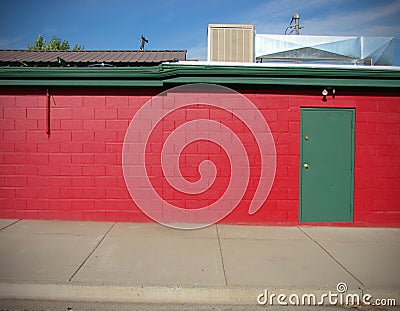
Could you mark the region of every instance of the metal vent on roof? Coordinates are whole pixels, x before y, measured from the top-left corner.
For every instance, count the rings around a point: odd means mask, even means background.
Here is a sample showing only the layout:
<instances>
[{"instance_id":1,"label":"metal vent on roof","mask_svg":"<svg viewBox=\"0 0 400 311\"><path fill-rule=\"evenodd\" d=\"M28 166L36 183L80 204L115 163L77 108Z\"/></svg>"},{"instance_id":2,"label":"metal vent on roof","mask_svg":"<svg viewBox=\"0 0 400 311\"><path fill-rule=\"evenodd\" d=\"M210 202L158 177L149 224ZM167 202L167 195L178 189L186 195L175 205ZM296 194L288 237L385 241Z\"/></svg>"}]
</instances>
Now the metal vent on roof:
<instances>
[{"instance_id":1,"label":"metal vent on roof","mask_svg":"<svg viewBox=\"0 0 400 311\"><path fill-rule=\"evenodd\" d=\"M261 62L268 61L295 61L326 62L363 63L369 65L394 65L394 37L373 37L339 36L307 36L303 35L293 36L262 34L257 34L255 40L255 52L257 61Z\"/></svg>"},{"instance_id":2,"label":"metal vent on roof","mask_svg":"<svg viewBox=\"0 0 400 311\"><path fill-rule=\"evenodd\" d=\"M210 24L208 27L208 61L239 62L254 62L254 25L232 24Z\"/></svg>"}]
</instances>

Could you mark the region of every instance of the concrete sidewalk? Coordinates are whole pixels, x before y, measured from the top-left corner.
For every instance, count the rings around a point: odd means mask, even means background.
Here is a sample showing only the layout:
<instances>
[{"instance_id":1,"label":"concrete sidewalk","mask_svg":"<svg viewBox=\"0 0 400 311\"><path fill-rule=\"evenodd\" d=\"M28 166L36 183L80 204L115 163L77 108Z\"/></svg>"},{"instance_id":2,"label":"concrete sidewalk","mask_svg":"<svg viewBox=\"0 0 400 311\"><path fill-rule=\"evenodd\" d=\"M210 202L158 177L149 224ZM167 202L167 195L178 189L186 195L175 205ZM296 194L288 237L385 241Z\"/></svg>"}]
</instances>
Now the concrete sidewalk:
<instances>
[{"instance_id":1,"label":"concrete sidewalk","mask_svg":"<svg viewBox=\"0 0 400 311\"><path fill-rule=\"evenodd\" d=\"M374 298L393 298L400 305L400 229L319 227L274 227L227 225L215 225L199 230L186 231L171 229L155 223L127 223L14 220L0 220L0 299L26 299L125 302L140 303L247 304L256 305L258 296L268 289L268 293L299 294L314 294L318 297L331 291L337 293L337 283L344 283L347 287L346 293L371 294Z\"/></svg>"}]
</instances>

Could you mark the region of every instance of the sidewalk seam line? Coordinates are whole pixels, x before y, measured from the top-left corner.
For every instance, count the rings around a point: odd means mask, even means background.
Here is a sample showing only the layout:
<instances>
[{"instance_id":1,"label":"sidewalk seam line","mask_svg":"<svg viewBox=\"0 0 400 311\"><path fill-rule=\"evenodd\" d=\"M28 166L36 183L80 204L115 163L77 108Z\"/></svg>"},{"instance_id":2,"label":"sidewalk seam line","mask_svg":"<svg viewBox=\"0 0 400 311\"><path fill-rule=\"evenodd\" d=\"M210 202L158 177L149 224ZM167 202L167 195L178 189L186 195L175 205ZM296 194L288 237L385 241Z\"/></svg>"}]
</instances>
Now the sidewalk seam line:
<instances>
[{"instance_id":1,"label":"sidewalk seam line","mask_svg":"<svg viewBox=\"0 0 400 311\"><path fill-rule=\"evenodd\" d=\"M363 287L365 287L365 285L354 275L341 263L326 249L316 240L314 239L304 231L298 226L297 227L298 229L311 240L318 246L331 258L341 267L352 277Z\"/></svg>"},{"instance_id":2,"label":"sidewalk seam line","mask_svg":"<svg viewBox=\"0 0 400 311\"><path fill-rule=\"evenodd\" d=\"M4 227L1 228L0 231L2 231L15 224L21 221L21 219L19 219L9 224Z\"/></svg>"},{"instance_id":3,"label":"sidewalk seam line","mask_svg":"<svg viewBox=\"0 0 400 311\"><path fill-rule=\"evenodd\" d=\"M79 266L77 269L68 280L68 282L71 282L72 280L84 265L91 256L99 246L108 234L112 229L115 226L116 222L114 222L106 232L100 240L93 249L83 261Z\"/></svg>"},{"instance_id":4,"label":"sidewalk seam line","mask_svg":"<svg viewBox=\"0 0 400 311\"><path fill-rule=\"evenodd\" d=\"M225 268L224 260L223 257L221 244L220 239L218 228L218 226L219 225L215 224L217 235L218 242L220 251L222 266L223 272L224 274L225 286L228 286L227 281L226 273Z\"/></svg>"}]
</instances>

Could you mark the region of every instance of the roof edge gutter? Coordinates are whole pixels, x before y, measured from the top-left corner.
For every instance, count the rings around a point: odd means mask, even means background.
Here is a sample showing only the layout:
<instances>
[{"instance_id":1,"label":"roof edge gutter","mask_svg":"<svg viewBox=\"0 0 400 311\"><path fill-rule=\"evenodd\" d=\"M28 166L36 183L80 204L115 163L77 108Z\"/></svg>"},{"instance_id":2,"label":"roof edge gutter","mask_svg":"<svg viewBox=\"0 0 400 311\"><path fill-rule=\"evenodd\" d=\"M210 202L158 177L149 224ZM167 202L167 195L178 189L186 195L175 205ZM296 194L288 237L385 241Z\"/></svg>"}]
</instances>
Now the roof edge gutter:
<instances>
[{"instance_id":1,"label":"roof edge gutter","mask_svg":"<svg viewBox=\"0 0 400 311\"><path fill-rule=\"evenodd\" d=\"M393 69L383 68L366 69L356 70L352 66L348 67L316 66L265 66L245 65L237 66L230 63L214 65L210 63L185 62L183 63L164 63L157 66L124 68L113 67L95 68L80 68L62 67L58 68L28 67L0 67L0 86L93 86L128 87L139 86L144 87L165 86L173 84L203 83L256 85L303 86L340 86L353 87L400 88L400 68Z\"/></svg>"}]
</instances>

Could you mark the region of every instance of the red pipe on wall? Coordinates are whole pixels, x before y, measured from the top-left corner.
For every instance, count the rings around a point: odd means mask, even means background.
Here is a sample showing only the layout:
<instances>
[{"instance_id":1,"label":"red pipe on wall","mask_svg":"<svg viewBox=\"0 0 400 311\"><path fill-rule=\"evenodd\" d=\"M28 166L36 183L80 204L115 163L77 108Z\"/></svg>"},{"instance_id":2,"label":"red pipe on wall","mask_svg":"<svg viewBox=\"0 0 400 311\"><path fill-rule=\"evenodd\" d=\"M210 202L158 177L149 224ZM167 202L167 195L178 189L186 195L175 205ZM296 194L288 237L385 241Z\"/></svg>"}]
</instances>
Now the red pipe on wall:
<instances>
[{"instance_id":1,"label":"red pipe on wall","mask_svg":"<svg viewBox=\"0 0 400 311\"><path fill-rule=\"evenodd\" d=\"M50 98L49 89L46 89L46 132L49 137L50 135Z\"/></svg>"}]
</instances>

